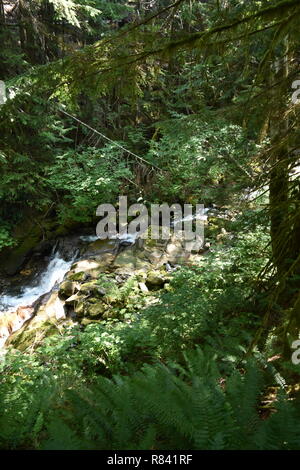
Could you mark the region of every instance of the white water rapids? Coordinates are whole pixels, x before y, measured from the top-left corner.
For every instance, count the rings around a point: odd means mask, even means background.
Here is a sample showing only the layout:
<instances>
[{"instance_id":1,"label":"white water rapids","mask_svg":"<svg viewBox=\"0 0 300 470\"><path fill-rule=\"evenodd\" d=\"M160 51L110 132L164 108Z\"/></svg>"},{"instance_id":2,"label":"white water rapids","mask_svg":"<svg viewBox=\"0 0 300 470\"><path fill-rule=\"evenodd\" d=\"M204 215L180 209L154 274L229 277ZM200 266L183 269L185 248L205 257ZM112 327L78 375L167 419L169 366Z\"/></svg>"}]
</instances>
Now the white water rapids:
<instances>
[{"instance_id":1,"label":"white water rapids","mask_svg":"<svg viewBox=\"0 0 300 470\"><path fill-rule=\"evenodd\" d=\"M51 255L49 263L44 272L40 275L38 284L25 286L18 295L3 295L0 299L0 310L8 312L17 310L18 307L25 306L29 306L42 295L50 291L57 282L61 282L73 263L74 259L68 261L64 260L58 250Z\"/></svg>"}]
</instances>

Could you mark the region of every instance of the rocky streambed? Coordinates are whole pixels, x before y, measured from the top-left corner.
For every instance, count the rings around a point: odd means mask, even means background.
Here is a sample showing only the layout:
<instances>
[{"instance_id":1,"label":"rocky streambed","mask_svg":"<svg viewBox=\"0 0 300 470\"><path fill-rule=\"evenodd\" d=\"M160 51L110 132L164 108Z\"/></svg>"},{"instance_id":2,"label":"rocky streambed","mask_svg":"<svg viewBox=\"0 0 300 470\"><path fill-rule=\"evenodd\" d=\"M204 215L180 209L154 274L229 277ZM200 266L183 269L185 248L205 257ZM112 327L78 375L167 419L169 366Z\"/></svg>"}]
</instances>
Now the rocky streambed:
<instances>
[{"instance_id":1,"label":"rocky streambed","mask_svg":"<svg viewBox=\"0 0 300 470\"><path fill-rule=\"evenodd\" d=\"M96 236L85 235L61 239L56 242L46 260L39 262L43 267L36 268L34 276L30 271L34 263L31 259L22 270L25 276L27 271L28 279L20 290L20 277L14 279L18 287L13 284L3 292L0 302L0 346L10 346L23 350L35 347L47 336L61 332L68 326L76 323L84 327L88 324L110 318L119 318L129 302L138 309L157 300L156 291L168 288L172 272L184 263L194 262L201 254L188 255L183 249L183 241L171 235L169 241L137 239L133 244L112 240L97 240Z\"/></svg>"}]
</instances>

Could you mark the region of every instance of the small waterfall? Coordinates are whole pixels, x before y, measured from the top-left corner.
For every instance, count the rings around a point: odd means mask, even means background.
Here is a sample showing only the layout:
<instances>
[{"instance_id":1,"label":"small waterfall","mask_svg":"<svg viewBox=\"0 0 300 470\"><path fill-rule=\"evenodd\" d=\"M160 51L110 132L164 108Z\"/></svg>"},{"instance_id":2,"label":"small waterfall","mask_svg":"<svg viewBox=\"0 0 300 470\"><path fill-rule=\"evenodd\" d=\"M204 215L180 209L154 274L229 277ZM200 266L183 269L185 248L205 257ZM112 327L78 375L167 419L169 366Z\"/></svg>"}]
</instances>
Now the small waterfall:
<instances>
[{"instance_id":1,"label":"small waterfall","mask_svg":"<svg viewBox=\"0 0 300 470\"><path fill-rule=\"evenodd\" d=\"M208 220L208 216L207 214L212 210L209 208L203 208L205 209L201 210L195 214L191 214L180 219L172 221L171 224L172 227L176 227L176 225L181 224L183 223L181 222L187 222L199 220L202 221L206 221Z\"/></svg>"},{"instance_id":2,"label":"small waterfall","mask_svg":"<svg viewBox=\"0 0 300 470\"><path fill-rule=\"evenodd\" d=\"M0 310L8 312L17 310L18 307L29 306L42 295L48 292L53 288L55 284L61 282L75 260L77 253L75 255L71 260L66 261L62 256L55 246L46 269L40 277L37 285L30 285L23 287L21 292L17 295L3 295L0 299Z\"/></svg>"},{"instance_id":3,"label":"small waterfall","mask_svg":"<svg viewBox=\"0 0 300 470\"><path fill-rule=\"evenodd\" d=\"M79 239L84 242L89 243L95 242L95 241L99 240L99 237L96 235L82 235L84 236L80 236Z\"/></svg>"}]
</instances>

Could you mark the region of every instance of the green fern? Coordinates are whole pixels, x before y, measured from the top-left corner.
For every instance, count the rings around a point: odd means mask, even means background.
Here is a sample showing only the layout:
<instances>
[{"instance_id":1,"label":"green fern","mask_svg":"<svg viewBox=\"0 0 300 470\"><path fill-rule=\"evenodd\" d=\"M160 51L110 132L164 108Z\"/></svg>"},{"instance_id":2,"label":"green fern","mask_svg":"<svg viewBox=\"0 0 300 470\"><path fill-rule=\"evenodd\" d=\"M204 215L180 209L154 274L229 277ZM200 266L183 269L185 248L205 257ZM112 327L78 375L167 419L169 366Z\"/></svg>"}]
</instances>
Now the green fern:
<instances>
[{"instance_id":1,"label":"green fern","mask_svg":"<svg viewBox=\"0 0 300 470\"><path fill-rule=\"evenodd\" d=\"M218 371L212 354L199 351L188 359L188 367L184 369L166 367L162 365L148 366L133 376L125 377L118 376L113 379L100 378L93 387L67 392L68 412L58 411L52 419L47 429L49 436L46 442L41 445L45 449L53 448L54 441L59 449L71 448L100 449L272 449L299 448L296 435L299 435L300 426L297 422L298 407L283 398L279 401L277 410L268 420L263 420L259 417L258 408L264 388L263 374L255 363L248 363L245 372L234 371L229 378L223 378ZM61 436L58 443L57 435ZM74 437L71 443L70 436Z\"/></svg>"}]
</instances>

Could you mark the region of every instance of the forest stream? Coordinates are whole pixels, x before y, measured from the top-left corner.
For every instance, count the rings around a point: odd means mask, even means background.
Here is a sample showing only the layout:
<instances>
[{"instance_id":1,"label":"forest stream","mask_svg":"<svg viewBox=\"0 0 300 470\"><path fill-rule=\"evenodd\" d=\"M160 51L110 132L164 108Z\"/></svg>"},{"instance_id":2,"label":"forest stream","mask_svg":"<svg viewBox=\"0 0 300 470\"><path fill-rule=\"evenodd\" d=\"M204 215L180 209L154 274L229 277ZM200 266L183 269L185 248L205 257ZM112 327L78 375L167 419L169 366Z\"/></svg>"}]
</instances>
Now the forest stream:
<instances>
[{"instance_id":1,"label":"forest stream","mask_svg":"<svg viewBox=\"0 0 300 470\"><path fill-rule=\"evenodd\" d=\"M86 253L88 254L90 246L94 247L98 253L109 252L113 253L116 248L116 242L113 240L98 240L97 235L81 235L74 237L74 236L55 241L48 256L42 254L39 256L32 256L26 265L30 265L30 269L24 268L19 275L7 280L7 286L2 290L0 300L0 347L2 347L10 334L20 329L27 320L31 318L41 298L51 294L52 290L58 290L60 285L74 262L80 259ZM57 301L55 307L57 317L64 315L64 310L63 303ZM3 325L3 317L10 319L9 327Z\"/></svg>"}]
</instances>

